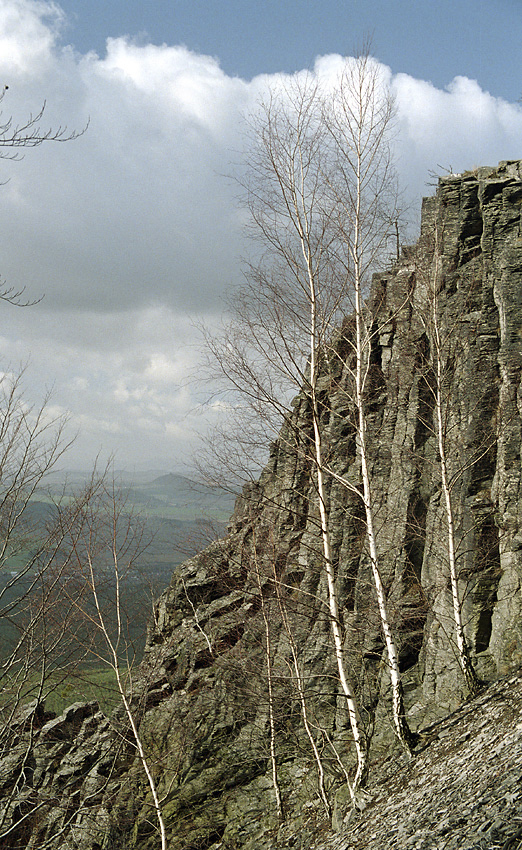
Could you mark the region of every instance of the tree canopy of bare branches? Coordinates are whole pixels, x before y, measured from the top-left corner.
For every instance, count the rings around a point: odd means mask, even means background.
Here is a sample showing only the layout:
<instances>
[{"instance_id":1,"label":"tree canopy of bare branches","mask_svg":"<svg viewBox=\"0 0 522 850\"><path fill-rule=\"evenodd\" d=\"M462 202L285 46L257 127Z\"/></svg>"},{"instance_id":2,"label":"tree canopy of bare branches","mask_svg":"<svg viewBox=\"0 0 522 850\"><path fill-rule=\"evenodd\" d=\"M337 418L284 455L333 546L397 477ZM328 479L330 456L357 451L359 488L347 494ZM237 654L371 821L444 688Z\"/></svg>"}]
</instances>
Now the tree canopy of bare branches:
<instances>
[{"instance_id":1,"label":"tree canopy of bare branches","mask_svg":"<svg viewBox=\"0 0 522 850\"><path fill-rule=\"evenodd\" d=\"M15 160L20 158L20 149L37 147L48 141L65 142L79 138L86 131L87 126L80 131L70 130L66 125L55 128L51 127L43 128L41 123L46 109L45 100L36 114L29 114L26 120L20 123L15 123L12 117L5 118L0 111L0 158L5 159ZM0 95L0 105L4 100L9 86L5 85Z\"/></svg>"},{"instance_id":2,"label":"tree canopy of bare branches","mask_svg":"<svg viewBox=\"0 0 522 850\"><path fill-rule=\"evenodd\" d=\"M337 80L328 87L310 74L297 76L274 87L251 120L251 144L243 187L256 254L246 267L245 284L233 297L231 316L221 336L210 336L209 347L216 374L221 374L230 389L230 398L239 400L233 411L247 410L248 421L261 420L265 432L285 424L278 438L309 461L316 495L317 531L327 589L326 599L340 686L345 698L357 756L357 769L351 788L353 800L367 773L367 743L354 688L347 669L342 607L339 600L332 546L330 483L334 480L362 502L366 533L366 547L371 569L392 686L395 731L408 753L416 740L406 721L397 649L382 575L366 432L371 393L370 376L375 317L367 300L372 273L387 252L390 239L395 236L399 212L391 146L395 108L379 67L366 52L347 61ZM350 478L329 467L327 447L328 386L332 389L339 371L345 378L334 389L346 397L346 407L351 410L358 460L358 473ZM305 396L308 408L306 424L296 422L289 400L296 391ZM341 363L339 349L340 327L344 318L353 316L353 332L345 333L344 346L349 355ZM243 447L249 452L253 441L248 435Z\"/></svg>"}]
</instances>

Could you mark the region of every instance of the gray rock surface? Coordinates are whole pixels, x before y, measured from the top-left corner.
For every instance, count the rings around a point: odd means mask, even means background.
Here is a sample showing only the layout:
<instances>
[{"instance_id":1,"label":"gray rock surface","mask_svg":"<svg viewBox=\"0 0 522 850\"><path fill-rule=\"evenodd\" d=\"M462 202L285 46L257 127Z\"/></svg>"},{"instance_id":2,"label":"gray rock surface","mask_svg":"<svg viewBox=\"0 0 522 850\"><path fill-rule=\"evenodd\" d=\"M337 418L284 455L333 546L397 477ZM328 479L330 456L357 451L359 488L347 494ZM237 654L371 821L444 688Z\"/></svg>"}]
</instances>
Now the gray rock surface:
<instances>
[{"instance_id":1,"label":"gray rock surface","mask_svg":"<svg viewBox=\"0 0 522 850\"><path fill-rule=\"evenodd\" d=\"M426 287L422 261L436 232L442 271L437 303L441 322L452 341L447 442L454 480L461 594L467 639L479 674L492 683L522 665L521 387L522 345L522 167L518 161L442 179L435 197L424 201L420 246L404 250L399 263L374 279L371 296L377 329L372 354L368 430L382 569L396 630L410 722L425 735L417 756L406 764L396 745L390 720L389 682L362 531L360 500L333 481L329 481L330 517L348 663L372 740L371 799L359 818L343 822L351 807L336 753L350 771L354 756L346 708L338 689L317 533L317 502L312 471L304 453L292 445L311 429L307 398L301 393L258 482L246 487L236 505L228 536L180 567L157 605L132 702L163 802L170 850L281 850L285 848L448 848L517 847L521 813L514 779L520 775L520 679L502 679L469 705L456 656L447 568L440 478L429 379L430 330L426 325ZM72 706L60 719L45 718L39 710L18 719L0 766L6 848L150 848L158 846L150 795L121 710L108 719L92 706ZM325 446L334 472L359 480L349 397L350 317L338 334L336 367L322 377ZM290 674L291 645L273 583L274 570L281 584L286 614L296 646L314 732L323 756L337 837L326 838L330 827L317 795L317 777ZM279 779L286 819L278 818L271 776L265 613L268 617Z\"/></svg>"},{"instance_id":2,"label":"gray rock surface","mask_svg":"<svg viewBox=\"0 0 522 850\"><path fill-rule=\"evenodd\" d=\"M314 843L313 850L351 850L357 848L379 848L383 850L435 850L491 850L497 848L516 850L522 845L522 680L519 673L495 683L474 700L462 706L442 721L424 730L423 741L415 758L407 764L401 764L393 757L374 767L373 782L369 789L370 798L364 811L357 815L349 812L338 836Z\"/></svg>"}]
</instances>

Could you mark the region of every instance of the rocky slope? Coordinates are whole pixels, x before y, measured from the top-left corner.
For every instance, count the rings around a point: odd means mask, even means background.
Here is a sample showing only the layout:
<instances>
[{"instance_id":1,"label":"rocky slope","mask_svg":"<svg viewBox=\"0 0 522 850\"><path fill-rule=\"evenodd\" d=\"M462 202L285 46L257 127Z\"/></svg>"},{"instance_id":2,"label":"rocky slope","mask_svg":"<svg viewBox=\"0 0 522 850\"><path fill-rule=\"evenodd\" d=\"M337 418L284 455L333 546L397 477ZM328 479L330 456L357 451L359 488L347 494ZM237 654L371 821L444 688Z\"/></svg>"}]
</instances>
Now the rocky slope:
<instances>
[{"instance_id":1,"label":"rocky slope","mask_svg":"<svg viewBox=\"0 0 522 850\"><path fill-rule=\"evenodd\" d=\"M371 797L365 813L343 825L350 803L343 770L352 771L353 753L346 707L340 696L332 650L317 529L317 502L313 473L301 444L311 427L306 395L299 396L258 483L248 486L237 503L228 536L179 568L157 605L144 660L133 688L133 704L161 796L170 850L197 850L325 847L494 847L497 835L514 842L520 816L514 779L519 765L520 680L507 679L441 723L467 696L456 655L448 579L438 450L434 433L430 369L433 340L427 316L427 276L434 250L440 264L436 309L451 345L447 387L447 443L456 512L460 587L467 638L479 675L492 683L522 664L522 573L520 372L522 364L522 162L507 162L442 179L435 197L424 201L421 240L390 271L375 278L371 295L375 331L371 361L368 432L382 571L389 595L411 726L426 731L414 760L404 764L391 726L389 682L364 541L360 500L333 480L329 481L330 519L347 657L368 737L372 739ZM0 782L4 801L3 848L157 848L158 838L148 789L122 711L106 719L94 705L77 705L58 719L47 718L40 706L20 717L0 766ZM322 376L323 424L330 466L337 474L359 480L349 393L350 318L337 338L335 367ZM302 702L295 684L294 650L313 737L322 757L334 825L344 831L328 845L329 819L318 796L317 767L302 718ZM277 812L270 745L275 753L284 817ZM508 783L492 782L510 752ZM452 810L453 786L462 788L462 805ZM412 816L411 801L424 813L422 825ZM495 815L486 826L488 800L495 801Z\"/></svg>"},{"instance_id":2,"label":"rocky slope","mask_svg":"<svg viewBox=\"0 0 522 850\"><path fill-rule=\"evenodd\" d=\"M455 850L519 850L522 846L522 790L520 786L522 763L522 680L518 674L501 679L477 698L463 706L443 720L426 729L418 753L413 762L402 763L392 756L374 768L367 806L361 814L350 813L339 827L339 836L319 838L312 850L349 850L357 848L373 848L381 850L407 850L411 848Z\"/></svg>"}]
</instances>

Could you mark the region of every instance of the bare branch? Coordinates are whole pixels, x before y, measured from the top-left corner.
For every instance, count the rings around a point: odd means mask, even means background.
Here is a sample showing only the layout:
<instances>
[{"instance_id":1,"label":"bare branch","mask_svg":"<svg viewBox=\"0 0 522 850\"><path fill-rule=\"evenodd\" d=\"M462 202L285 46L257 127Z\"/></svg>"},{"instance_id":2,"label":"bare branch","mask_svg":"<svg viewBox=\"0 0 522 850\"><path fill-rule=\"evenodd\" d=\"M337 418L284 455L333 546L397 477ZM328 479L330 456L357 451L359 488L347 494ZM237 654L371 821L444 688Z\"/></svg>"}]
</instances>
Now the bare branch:
<instances>
[{"instance_id":1,"label":"bare branch","mask_svg":"<svg viewBox=\"0 0 522 850\"><path fill-rule=\"evenodd\" d=\"M0 153L0 158L12 160L20 159L19 148L35 148L46 142L65 142L74 140L82 136L88 128L89 121L81 131L69 131L66 125L53 128L42 129L41 124L46 107L46 102L44 101L40 110L35 115L30 114L26 121L15 125L12 117L4 119L0 111ZM0 96L0 103L4 100L8 87L5 85ZM15 149L14 153L10 153L2 149Z\"/></svg>"}]
</instances>

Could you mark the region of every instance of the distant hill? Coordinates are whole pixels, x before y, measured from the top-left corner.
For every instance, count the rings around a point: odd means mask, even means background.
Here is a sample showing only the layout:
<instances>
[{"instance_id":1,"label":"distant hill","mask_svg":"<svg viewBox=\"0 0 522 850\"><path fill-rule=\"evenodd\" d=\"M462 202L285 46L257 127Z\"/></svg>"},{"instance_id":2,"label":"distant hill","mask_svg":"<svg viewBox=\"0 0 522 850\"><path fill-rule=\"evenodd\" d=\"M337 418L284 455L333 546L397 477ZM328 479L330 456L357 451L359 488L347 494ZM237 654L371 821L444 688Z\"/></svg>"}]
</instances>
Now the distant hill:
<instances>
[{"instance_id":1,"label":"distant hill","mask_svg":"<svg viewBox=\"0 0 522 850\"><path fill-rule=\"evenodd\" d=\"M116 477L127 511L136 513L143 521L145 538L148 543L140 559L140 567L152 582L159 593L169 581L175 567L205 547L211 540L224 535L234 507L235 498L233 494L219 488L196 482L183 475L171 472L160 474L158 469L153 469L147 474L141 470L138 474L116 471ZM53 498L60 502L65 493L66 499L81 489L89 479L89 473L77 470L57 472L46 481L46 488L42 488L31 502L27 510L27 519L30 525L43 526L47 520L52 520L54 510ZM19 564L8 563L9 568L18 568Z\"/></svg>"},{"instance_id":2,"label":"distant hill","mask_svg":"<svg viewBox=\"0 0 522 850\"><path fill-rule=\"evenodd\" d=\"M156 478L151 482L150 486L156 486L186 491L191 492L211 494L215 495L219 494L226 498L230 498L229 493L220 487L207 485L203 483L192 480L184 476L174 473L167 473Z\"/></svg>"},{"instance_id":3,"label":"distant hill","mask_svg":"<svg viewBox=\"0 0 522 850\"><path fill-rule=\"evenodd\" d=\"M171 472L160 474L157 469L150 471L149 475L142 471L136 474L118 470L116 474L116 479L129 504L151 517L193 522L204 520L226 524L234 508L235 496L229 492L217 487L194 481L183 475ZM89 479L89 473L76 470L63 472L50 476L38 497L44 503L49 496L59 499L63 493L72 494L83 486Z\"/></svg>"},{"instance_id":4,"label":"distant hill","mask_svg":"<svg viewBox=\"0 0 522 850\"><path fill-rule=\"evenodd\" d=\"M170 487L190 485L195 484L193 482L183 476L173 473L167 473L156 478L151 482L153 485L157 485Z\"/></svg>"},{"instance_id":5,"label":"distant hill","mask_svg":"<svg viewBox=\"0 0 522 850\"><path fill-rule=\"evenodd\" d=\"M176 473L168 473L153 478L149 483L134 484L129 491L130 500L140 505L153 516L172 519L196 521L202 519L223 523L227 522L234 508L235 496L221 488L209 486L192 480Z\"/></svg>"}]
</instances>

